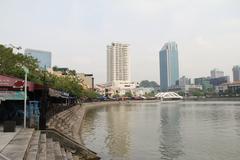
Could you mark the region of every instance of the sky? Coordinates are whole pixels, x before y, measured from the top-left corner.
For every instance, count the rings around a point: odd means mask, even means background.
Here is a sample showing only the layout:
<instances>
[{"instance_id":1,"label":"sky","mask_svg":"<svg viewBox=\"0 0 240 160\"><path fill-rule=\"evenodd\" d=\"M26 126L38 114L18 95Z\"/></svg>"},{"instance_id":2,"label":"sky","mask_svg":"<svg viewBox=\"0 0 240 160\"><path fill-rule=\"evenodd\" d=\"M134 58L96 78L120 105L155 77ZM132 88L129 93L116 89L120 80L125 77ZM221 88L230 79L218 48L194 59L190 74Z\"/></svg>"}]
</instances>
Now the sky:
<instances>
[{"instance_id":1,"label":"sky","mask_svg":"<svg viewBox=\"0 0 240 160\"><path fill-rule=\"evenodd\" d=\"M240 63L240 0L50 0L0 0L0 44L12 44L26 48L45 50L53 52L52 63L60 67L67 67L77 70L78 72L93 73L97 83L101 83L106 81L106 46L112 42L121 42L130 44L129 51L131 59L131 72L133 81L139 81L147 79L159 82L159 52L164 43L170 41L176 41L178 45L179 53L180 76L185 75L191 78L205 76L209 76L211 69L218 68L224 71L226 75L232 76L232 66Z\"/></svg>"}]
</instances>

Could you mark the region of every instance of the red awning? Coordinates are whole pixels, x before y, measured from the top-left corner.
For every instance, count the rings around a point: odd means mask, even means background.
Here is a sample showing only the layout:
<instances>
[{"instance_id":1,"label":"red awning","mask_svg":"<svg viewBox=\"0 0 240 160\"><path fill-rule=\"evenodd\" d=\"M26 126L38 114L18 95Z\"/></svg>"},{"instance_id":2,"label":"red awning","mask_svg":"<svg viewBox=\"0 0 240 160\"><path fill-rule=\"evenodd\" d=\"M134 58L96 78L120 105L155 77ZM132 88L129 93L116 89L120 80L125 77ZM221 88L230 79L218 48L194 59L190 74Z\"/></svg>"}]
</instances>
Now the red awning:
<instances>
[{"instance_id":1,"label":"red awning","mask_svg":"<svg viewBox=\"0 0 240 160\"><path fill-rule=\"evenodd\" d=\"M9 76L1 75L0 76L0 88L7 88L11 90L11 87L14 91L15 90L17 89L22 90L24 84L24 80L19 78ZM32 92L32 91L36 90L40 90L43 89L43 86L38 84L36 84L32 82L28 81L27 85L28 87L28 91Z\"/></svg>"}]
</instances>

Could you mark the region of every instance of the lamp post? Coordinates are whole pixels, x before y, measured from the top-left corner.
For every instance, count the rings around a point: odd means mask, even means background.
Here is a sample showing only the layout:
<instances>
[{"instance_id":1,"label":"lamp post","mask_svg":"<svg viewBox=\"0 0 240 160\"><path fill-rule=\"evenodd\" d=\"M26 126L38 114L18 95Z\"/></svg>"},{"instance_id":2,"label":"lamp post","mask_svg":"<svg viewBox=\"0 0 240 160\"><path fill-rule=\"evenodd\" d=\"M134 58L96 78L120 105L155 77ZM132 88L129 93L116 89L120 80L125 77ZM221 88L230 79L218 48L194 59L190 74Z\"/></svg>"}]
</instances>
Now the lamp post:
<instances>
[{"instance_id":1,"label":"lamp post","mask_svg":"<svg viewBox=\"0 0 240 160\"><path fill-rule=\"evenodd\" d=\"M40 115L40 120L39 129L42 130L46 130L46 118L48 103L48 89L46 77L46 71L44 72L43 83L44 87L43 90L41 102Z\"/></svg>"},{"instance_id":2,"label":"lamp post","mask_svg":"<svg viewBox=\"0 0 240 160\"><path fill-rule=\"evenodd\" d=\"M26 113L27 99L27 76L29 72L28 68L24 66L22 66L23 69L25 73L24 89L24 128L26 128Z\"/></svg>"}]
</instances>

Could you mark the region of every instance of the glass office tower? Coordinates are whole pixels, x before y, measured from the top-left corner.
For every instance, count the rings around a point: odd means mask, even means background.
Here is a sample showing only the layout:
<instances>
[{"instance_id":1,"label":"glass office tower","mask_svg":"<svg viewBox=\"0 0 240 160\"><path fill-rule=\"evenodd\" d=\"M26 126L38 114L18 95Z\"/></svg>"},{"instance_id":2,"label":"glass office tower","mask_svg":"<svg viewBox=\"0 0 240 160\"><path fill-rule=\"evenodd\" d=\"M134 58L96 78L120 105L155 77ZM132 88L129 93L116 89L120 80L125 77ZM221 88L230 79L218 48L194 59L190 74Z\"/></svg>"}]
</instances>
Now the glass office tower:
<instances>
[{"instance_id":1,"label":"glass office tower","mask_svg":"<svg viewBox=\"0 0 240 160\"><path fill-rule=\"evenodd\" d=\"M25 49L25 55L30 56L31 56L36 59L38 60L39 64L40 67L44 69L45 68L47 69L52 67L52 53L48 51L44 51L32 49Z\"/></svg>"},{"instance_id":2,"label":"glass office tower","mask_svg":"<svg viewBox=\"0 0 240 160\"><path fill-rule=\"evenodd\" d=\"M160 71L160 89L163 91L165 91L170 87L175 85L177 80L179 79L179 71L178 52L178 48L176 42L167 42L169 43L165 43L159 53Z\"/></svg>"}]
</instances>

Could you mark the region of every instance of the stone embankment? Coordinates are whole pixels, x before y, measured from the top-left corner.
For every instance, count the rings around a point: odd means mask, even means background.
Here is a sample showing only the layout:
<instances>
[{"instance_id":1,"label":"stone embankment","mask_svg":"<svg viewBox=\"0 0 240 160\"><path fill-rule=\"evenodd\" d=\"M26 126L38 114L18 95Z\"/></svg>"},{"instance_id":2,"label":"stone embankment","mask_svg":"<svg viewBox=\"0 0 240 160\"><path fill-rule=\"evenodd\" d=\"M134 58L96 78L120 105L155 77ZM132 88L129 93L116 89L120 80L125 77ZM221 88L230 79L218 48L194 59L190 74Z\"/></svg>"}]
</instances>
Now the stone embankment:
<instances>
[{"instance_id":1,"label":"stone embankment","mask_svg":"<svg viewBox=\"0 0 240 160\"><path fill-rule=\"evenodd\" d=\"M74 139L76 142L81 143L80 139L80 135L78 134L81 126L82 121L84 117L85 111L80 105L77 105L69 109L59 113L51 118L48 123L48 128L52 128L55 129L69 137Z\"/></svg>"},{"instance_id":2,"label":"stone embankment","mask_svg":"<svg viewBox=\"0 0 240 160\"><path fill-rule=\"evenodd\" d=\"M75 151L70 147L68 147L59 141L53 140L53 138L47 136L47 134L41 131L36 131L33 129L21 129L13 138L9 143L0 150L0 160L74 160L85 159L82 157L74 155Z\"/></svg>"},{"instance_id":3,"label":"stone embankment","mask_svg":"<svg viewBox=\"0 0 240 160\"><path fill-rule=\"evenodd\" d=\"M48 123L48 128L52 128L55 129L69 137L73 139L77 142L82 144L80 133L83 120L87 112L92 109L103 106L110 105L119 104L122 102L115 101L113 102L99 102L85 103L81 105L77 105L64 111L59 113L51 118Z\"/></svg>"},{"instance_id":4,"label":"stone embankment","mask_svg":"<svg viewBox=\"0 0 240 160\"><path fill-rule=\"evenodd\" d=\"M74 146L79 149L74 149L73 156L75 156L75 159L90 159L94 160L95 159L99 159L99 158L96 153L86 148L83 144L81 140L81 132L80 134L82 124L84 117L88 111L97 107L105 106L109 105L118 104L121 102L97 102L93 103L85 103L81 105L77 105L59 113L52 117L47 124L49 129L53 129L60 133L64 135L68 138L73 141L71 146L67 140L66 142L66 137L65 139L58 135L57 134L53 135L49 134L52 138L57 136L60 138L55 138L55 140L59 141L66 146L70 146L72 148L74 148Z\"/></svg>"}]
</instances>

